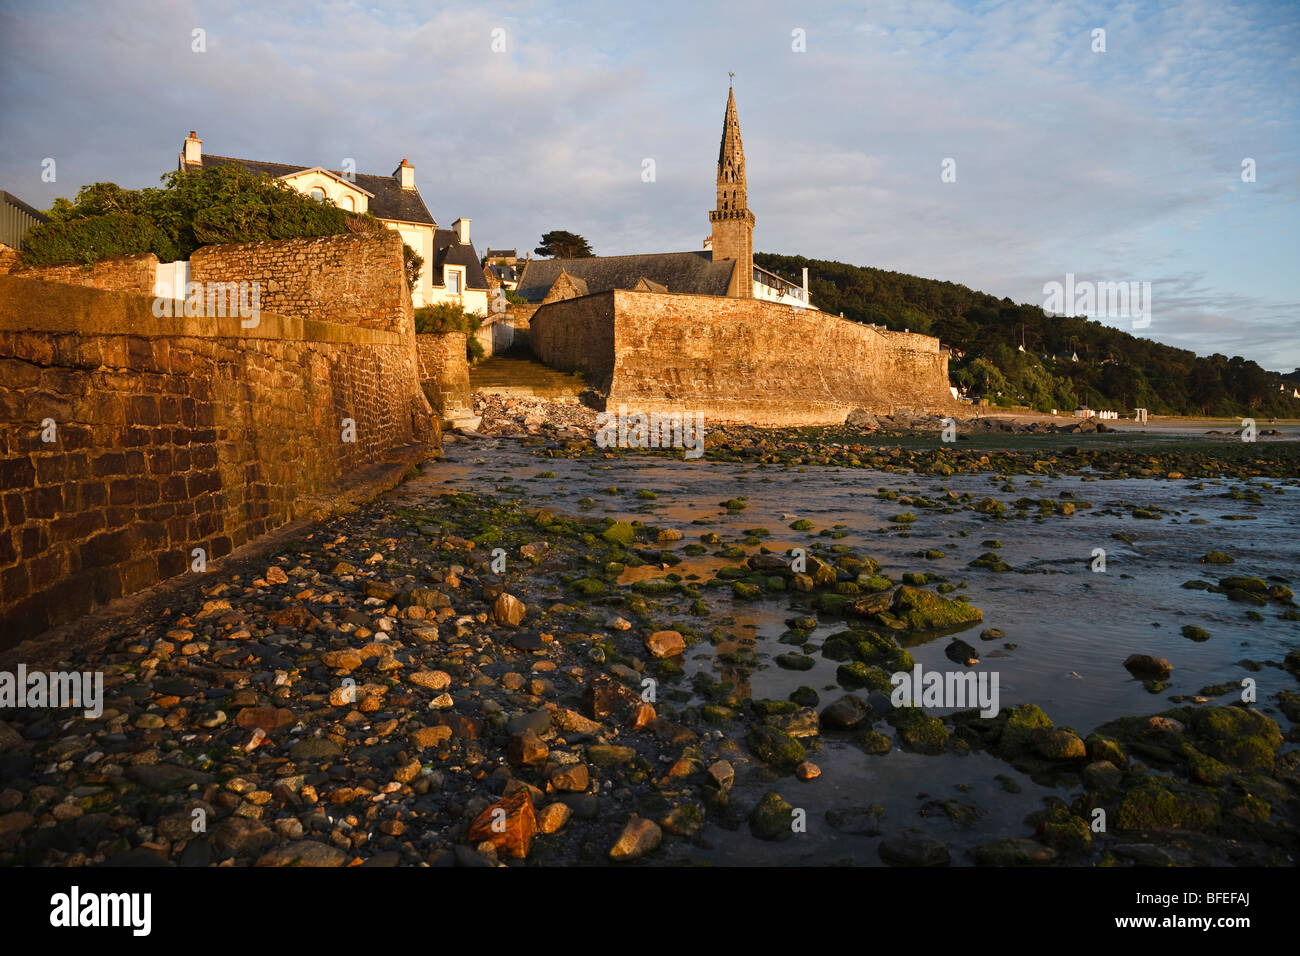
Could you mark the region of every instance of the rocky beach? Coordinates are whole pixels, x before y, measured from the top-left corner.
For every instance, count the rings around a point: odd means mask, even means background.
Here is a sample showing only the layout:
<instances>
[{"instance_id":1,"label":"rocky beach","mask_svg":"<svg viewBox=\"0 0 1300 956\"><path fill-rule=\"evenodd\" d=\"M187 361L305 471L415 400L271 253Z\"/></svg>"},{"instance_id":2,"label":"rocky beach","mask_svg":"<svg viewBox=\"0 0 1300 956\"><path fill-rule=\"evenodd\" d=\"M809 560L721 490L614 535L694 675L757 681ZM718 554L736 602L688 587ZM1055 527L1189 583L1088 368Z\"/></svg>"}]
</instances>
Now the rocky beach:
<instances>
[{"instance_id":1,"label":"rocky beach","mask_svg":"<svg viewBox=\"0 0 1300 956\"><path fill-rule=\"evenodd\" d=\"M1291 591L1300 569L1293 533L1300 459L1296 443L963 422L949 444L930 420L860 420L836 429L710 431L704 457L595 447L587 408L479 397L480 433L449 436L442 458L425 461L397 488L350 513L278 534L262 548L139 597L126 613L97 615L42 648L16 647L1 663L103 673L103 711L8 709L0 722L0 863L11 865L406 866L781 864L934 865L1293 865L1298 840L1300 616ZM1001 701L994 717L970 707L896 706L891 675L927 671L998 675Z\"/></svg>"}]
</instances>

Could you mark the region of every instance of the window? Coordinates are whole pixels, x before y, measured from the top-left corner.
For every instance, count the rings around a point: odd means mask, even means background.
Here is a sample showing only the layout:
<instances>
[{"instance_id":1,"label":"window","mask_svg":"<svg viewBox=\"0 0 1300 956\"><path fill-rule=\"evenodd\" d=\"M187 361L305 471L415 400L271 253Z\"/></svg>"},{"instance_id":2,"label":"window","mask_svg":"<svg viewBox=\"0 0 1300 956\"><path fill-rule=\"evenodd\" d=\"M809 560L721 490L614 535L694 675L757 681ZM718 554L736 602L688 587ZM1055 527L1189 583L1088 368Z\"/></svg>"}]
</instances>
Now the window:
<instances>
[{"instance_id":1,"label":"window","mask_svg":"<svg viewBox=\"0 0 1300 956\"><path fill-rule=\"evenodd\" d=\"M460 294L461 290L461 275L459 271L453 270L448 272L447 281L447 287L449 292L453 294Z\"/></svg>"},{"instance_id":2,"label":"window","mask_svg":"<svg viewBox=\"0 0 1300 956\"><path fill-rule=\"evenodd\" d=\"M323 189L318 187L311 189L309 194L312 199L319 201L324 200L325 196Z\"/></svg>"},{"instance_id":3,"label":"window","mask_svg":"<svg viewBox=\"0 0 1300 956\"><path fill-rule=\"evenodd\" d=\"M348 211L355 211L355 202L352 196L345 195L342 199L341 204L342 208Z\"/></svg>"}]
</instances>

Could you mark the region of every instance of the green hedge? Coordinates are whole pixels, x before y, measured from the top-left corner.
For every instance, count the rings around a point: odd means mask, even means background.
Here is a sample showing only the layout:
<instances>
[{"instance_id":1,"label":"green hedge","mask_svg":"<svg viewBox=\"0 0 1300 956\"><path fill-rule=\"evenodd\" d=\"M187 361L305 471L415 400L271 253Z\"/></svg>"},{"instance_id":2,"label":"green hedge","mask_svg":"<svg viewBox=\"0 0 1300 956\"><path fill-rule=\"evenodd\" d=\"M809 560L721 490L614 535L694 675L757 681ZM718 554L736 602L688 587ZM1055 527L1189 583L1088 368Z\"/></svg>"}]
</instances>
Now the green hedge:
<instances>
[{"instance_id":1,"label":"green hedge","mask_svg":"<svg viewBox=\"0 0 1300 956\"><path fill-rule=\"evenodd\" d=\"M315 200L264 174L256 174L235 163L191 173L172 172L163 177L164 187L131 191L109 183L98 183L81 188L75 201L59 198L49 213L51 221L32 227L25 236L24 262L34 265L89 263L112 256L153 252L162 262L184 259L203 245L336 235L350 231L348 221L362 218L340 209L331 202Z\"/></svg>"}]
</instances>

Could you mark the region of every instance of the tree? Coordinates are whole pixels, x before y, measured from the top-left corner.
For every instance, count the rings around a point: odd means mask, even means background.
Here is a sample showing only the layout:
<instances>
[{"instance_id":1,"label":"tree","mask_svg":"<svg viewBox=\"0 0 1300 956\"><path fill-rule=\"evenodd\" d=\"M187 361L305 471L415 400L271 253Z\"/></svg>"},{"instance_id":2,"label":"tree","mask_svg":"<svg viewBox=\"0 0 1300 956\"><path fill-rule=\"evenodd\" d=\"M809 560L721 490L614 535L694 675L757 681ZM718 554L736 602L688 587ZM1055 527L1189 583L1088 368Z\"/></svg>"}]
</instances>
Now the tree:
<instances>
[{"instance_id":1,"label":"tree","mask_svg":"<svg viewBox=\"0 0 1300 956\"><path fill-rule=\"evenodd\" d=\"M564 230L556 230L542 234L541 243L534 251L539 256L558 258L585 258L594 256L592 249L582 236Z\"/></svg>"}]
</instances>

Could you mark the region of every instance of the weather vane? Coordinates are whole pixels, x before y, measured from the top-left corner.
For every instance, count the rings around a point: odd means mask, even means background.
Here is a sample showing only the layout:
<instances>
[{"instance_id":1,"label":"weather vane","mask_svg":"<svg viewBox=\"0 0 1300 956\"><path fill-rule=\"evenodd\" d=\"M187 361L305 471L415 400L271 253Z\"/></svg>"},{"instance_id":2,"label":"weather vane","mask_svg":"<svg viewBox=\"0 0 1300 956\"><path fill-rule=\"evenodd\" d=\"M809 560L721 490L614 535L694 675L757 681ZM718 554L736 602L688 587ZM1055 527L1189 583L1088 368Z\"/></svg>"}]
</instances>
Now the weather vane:
<instances>
[{"instance_id":1,"label":"weather vane","mask_svg":"<svg viewBox=\"0 0 1300 956\"><path fill-rule=\"evenodd\" d=\"M734 72L729 72L729 85L734 85Z\"/></svg>"}]
</instances>

